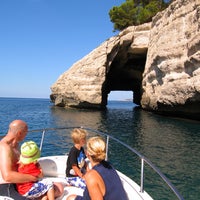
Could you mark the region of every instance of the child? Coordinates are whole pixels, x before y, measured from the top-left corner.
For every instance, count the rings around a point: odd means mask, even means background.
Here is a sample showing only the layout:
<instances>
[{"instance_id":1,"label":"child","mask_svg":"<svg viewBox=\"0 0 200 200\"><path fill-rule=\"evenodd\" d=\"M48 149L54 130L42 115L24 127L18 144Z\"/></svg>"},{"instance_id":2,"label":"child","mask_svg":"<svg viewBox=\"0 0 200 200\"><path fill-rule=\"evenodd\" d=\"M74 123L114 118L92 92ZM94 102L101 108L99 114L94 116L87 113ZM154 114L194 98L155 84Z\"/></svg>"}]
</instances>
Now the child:
<instances>
[{"instance_id":1,"label":"child","mask_svg":"<svg viewBox=\"0 0 200 200\"><path fill-rule=\"evenodd\" d=\"M23 143L21 147L21 152L18 169L18 172L28 174L30 174L39 178L43 177L42 169L41 169L37 160L40 156L40 151L36 143L32 141L28 141L28 142ZM35 182L18 183L17 185L17 189L20 194L28 198L33 199L37 198L42 199L54 200L55 199L54 192L53 184L50 180L44 179L39 181L34 183Z\"/></svg>"},{"instance_id":2,"label":"child","mask_svg":"<svg viewBox=\"0 0 200 200\"><path fill-rule=\"evenodd\" d=\"M73 194L68 196L66 200L88 200L92 199L92 200L96 199L107 200L128 200L127 196L120 178L116 170L110 164L110 163L105 160L106 158L106 144L104 140L100 137L91 137L87 142L87 155L92 167L92 169L87 172L84 177L87 184L82 196L73 195Z\"/></svg>"},{"instance_id":3,"label":"child","mask_svg":"<svg viewBox=\"0 0 200 200\"><path fill-rule=\"evenodd\" d=\"M86 141L87 131L83 129L74 128L71 133L71 137L74 143L74 145L71 149L68 156L66 172L66 176L69 177L77 177L83 178L84 174L86 171L86 164L85 159L86 157L83 146L85 145Z\"/></svg>"}]
</instances>

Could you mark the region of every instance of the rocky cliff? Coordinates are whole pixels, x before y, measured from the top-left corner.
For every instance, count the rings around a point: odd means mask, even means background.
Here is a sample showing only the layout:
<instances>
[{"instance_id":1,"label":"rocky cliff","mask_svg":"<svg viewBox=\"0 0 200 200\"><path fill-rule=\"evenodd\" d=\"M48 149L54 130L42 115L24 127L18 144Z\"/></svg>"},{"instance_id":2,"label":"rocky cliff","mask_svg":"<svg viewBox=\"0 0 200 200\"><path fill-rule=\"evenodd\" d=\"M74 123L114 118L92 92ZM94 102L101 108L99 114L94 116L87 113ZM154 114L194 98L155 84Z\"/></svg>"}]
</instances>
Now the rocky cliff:
<instances>
[{"instance_id":1,"label":"rocky cliff","mask_svg":"<svg viewBox=\"0 0 200 200\"><path fill-rule=\"evenodd\" d=\"M68 106L84 108L105 108L107 103L107 97L110 91L121 90L133 91L133 102L139 105L144 109L170 115L178 115L200 120L200 0L176 0L164 11L156 15L151 23L146 24L135 27L129 27L114 37L112 37L103 43L89 54L72 66L69 70L62 74L51 88L52 92L51 99L57 106Z\"/></svg>"},{"instance_id":2,"label":"rocky cliff","mask_svg":"<svg viewBox=\"0 0 200 200\"><path fill-rule=\"evenodd\" d=\"M66 106L84 108L105 108L107 103L107 97L111 90L125 90L134 92L134 102L140 105L141 95L141 90L142 76L146 60L146 56L148 47L151 23L135 27L130 27L123 31L118 35L107 40L94 50L76 63L67 71L59 77L55 84L51 88L52 92L51 99L57 106Z\"/></svg>"},{"instance_id":3,"label":"rocky cliff","mask_svg":"<svg viewBox=\"0 0 200 200\"><path fill-rule=\"evenodd\" d=\"M146 63L142 84L143 92L141 102L142 107L145 109L156 111L164 114L177 115L200 119L200 0L177 0L168 7L164 12L160 13L153 19Z\"/></svg>"}]
</instances>

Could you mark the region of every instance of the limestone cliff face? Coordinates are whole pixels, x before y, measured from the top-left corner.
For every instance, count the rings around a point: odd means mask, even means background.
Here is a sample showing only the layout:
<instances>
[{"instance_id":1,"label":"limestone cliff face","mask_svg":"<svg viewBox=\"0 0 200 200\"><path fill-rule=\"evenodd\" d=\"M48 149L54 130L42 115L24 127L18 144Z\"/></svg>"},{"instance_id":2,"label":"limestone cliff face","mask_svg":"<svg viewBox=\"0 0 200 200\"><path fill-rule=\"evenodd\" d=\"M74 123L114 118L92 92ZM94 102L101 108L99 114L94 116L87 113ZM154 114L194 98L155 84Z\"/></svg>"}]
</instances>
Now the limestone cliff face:
<instances>
[{"instance_id":1,"label":"limestone cliff face","mask_svg":"<svg viewBox=\"0 0 200 200\"><path fill-rule=\"evenodd\" d=\"M141 96L141 83L149 40L149 34L151 25L150 23L135 27L130 27L123 31L118 35L107 40L89 54L73 65L70 69L60 76L56 82L52 85L51 90L52 90L51 99L56 105L61 106L85 108L104 108L107 103L107 96L111 90L130 90L135 92L136 96L135 101L140 102ZM130 59L136 62L134 64L129 64Z\"/></svg>"},{"instance_id":2,"label":"limestone cliff face","mask_svg":"<svg viewBox=\"0 0 200 200\"><path fill-rule=\"evenodd\" d=\"M200 0L177 0L170 5L164 12L160 13L153 19L150 40L148 50L147 59L143 76L143 93L141 101L141 105L145 109L157 111L166 114L177 114L198 119L200 119Z\"/></svg>"},{"instance_id":3,"label":"limestone cliff face","mask_svg":"<svg viewBox=\"0 0 200 200\"><path fill-rule=\"evenodd\" d=\"M57 106L64 106L84 108L105 108L107 101L107 97L110 92L116 90L133 91L133 102L139 105L144 109L170 115L179 115L194 119L200 120L200 0L176 0L164 11L156 15L151 23L146 24L135 27L129 27L114 37L112 37L103 43L89 54L73 65L70 69L60 76L56 82L51 87L52 92L51 99Z\"/></svg>"}]
</instances>

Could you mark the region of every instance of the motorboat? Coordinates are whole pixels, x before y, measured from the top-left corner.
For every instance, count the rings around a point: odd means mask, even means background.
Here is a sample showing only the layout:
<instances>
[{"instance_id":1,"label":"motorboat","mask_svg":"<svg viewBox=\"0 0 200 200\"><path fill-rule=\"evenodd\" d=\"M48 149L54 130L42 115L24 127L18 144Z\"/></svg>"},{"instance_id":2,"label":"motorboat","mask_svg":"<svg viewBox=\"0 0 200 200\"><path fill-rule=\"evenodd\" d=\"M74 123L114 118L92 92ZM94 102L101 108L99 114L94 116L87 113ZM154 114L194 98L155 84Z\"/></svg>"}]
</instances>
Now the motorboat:
<instances>
[{"instance_id":1,"label":"motorboat","mask_svg":"<svg viewBox=\"0 0 200 200\"><path fill-rule=\"evenodd\" d=\"M88 131L89 134L88 137L98 135L105 138L106 144L107 156L107 160L109 160L108 154L109 156L110 145L112 145L113 141L119 145L120 145L127 149L133 154L139 158L140 162L140 172L138 176L140 177L140 184L127 175L121 171L120 167L116 169L119 176L122 182L124 188L127 194L129 200L151 200L156 199L152 194L150 195L144 188L144 182L145 180L144 175L145 167L146 165L158 175L173 194L176 199L185 200L176 188L162 172L148 159L136 150L131 147L125 143L109 134L98 130L94 130L90 128L84 127L75 127L47 128L28 131L32 134L36 132L41 135L40 145L40 149L42 153L46 144L46 139L49 132L53 132L53 135L55 138L58 131L60 136L62 131L69 132L75 128L82 128ZM57 154L55 150L55 154L53 155L43 156L38 160L43 170L45 180L46 179L50 179L55 182L61 182L64 187L64 191L62 196L56 199L59 200L65 200L71 194L82 195L84 190L84 185L81 185L80 182L72 181L74 182L69 182L69 180L65 173L68 154L65 152ZM0 197L0 200L8 200L9 198L4 197ZM164 199L172 199L167 197ZM126 160L122 161L125 162Z\"/></svg>"}]
</instances>

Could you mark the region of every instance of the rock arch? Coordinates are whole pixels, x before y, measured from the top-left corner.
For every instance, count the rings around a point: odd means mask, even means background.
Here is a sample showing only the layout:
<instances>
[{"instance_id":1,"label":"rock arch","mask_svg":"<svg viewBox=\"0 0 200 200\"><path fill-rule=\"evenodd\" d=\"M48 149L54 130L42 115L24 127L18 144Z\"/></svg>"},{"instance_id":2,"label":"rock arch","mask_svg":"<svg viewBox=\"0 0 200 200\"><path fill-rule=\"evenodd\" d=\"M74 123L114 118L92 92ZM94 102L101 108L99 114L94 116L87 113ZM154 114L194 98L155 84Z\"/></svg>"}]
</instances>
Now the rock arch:
<instances>
[{"instance_id":1,"label":"rock arch","mask_svg":"<svg viewBox=\"0 0 200 200\"><path fill-rule=\"evenodd\" d=\"M134 92L133 103L140 105L141 97L142 75L145 67L151 23L147 23L137 27L133 26L128 28L121 32L116 36L112 37L103 43L89 54L76 63L67 71L59 77L55 84L51 86L52 93L50 97L53 102L58 106L85 108L105 108L107 104L107 100L109 92L115 90L130 91Z\"/></svg>"},{"instance_id":2,"label":"rock arch","mask_svg":"<svg viewBox=\"0 0 200 200\"><path fill-rule=\"evenodd\" d=\"M109 92L116 90L128 90L133 91L134 95L133 101L143 109L165 115L176 116L200 120L200 33L200 11L200 1L183 0L174 0L165 11L160 12L153 18L151 23L141 25L136 27L132 26L119 33L119 35L110 38L89 54L73 65L68 71L61 75L54 85L50 88L52 89L51 99L57 106L69 106L83 108L105 108Z\"/></svg>"}]
</instances>

